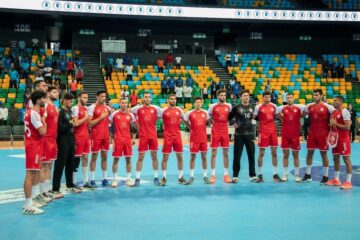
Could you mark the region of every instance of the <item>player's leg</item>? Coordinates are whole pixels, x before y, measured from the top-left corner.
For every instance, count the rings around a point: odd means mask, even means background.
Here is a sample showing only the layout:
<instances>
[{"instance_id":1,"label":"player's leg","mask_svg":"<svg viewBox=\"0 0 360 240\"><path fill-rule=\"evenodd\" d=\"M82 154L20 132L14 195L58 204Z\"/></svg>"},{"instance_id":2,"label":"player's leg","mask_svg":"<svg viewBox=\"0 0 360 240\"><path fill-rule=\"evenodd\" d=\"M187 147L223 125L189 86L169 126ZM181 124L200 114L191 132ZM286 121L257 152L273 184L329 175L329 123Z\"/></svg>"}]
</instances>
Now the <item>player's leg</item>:
<instances>
[{"instance_id":1,"label":"player's leg","mask_svg":"<svg viewBox=\"0 0 360 240\"><path fill-rule=\"evenodd\" d=\"M345 162L347 174L345 184L344 182L341 186L342 189L346 190L350 190L352 187L351 181L352 173L352 164L350 158L350 156L343 156L344 164Z\"/></svg>"},{"instance_id":2,"label":"player's leg","mask_svg":"<svg viewBox=\"0 0 360 240\"><path fill-rule=\"evenodd\" d=\"M138 155L138 157L136 165L136 174L135 185L133 186L139 186L140 184L141 171L142 171L143 162L145 154L145 152L139 152Z\"/></svg>"},{"instance_id":3,"label":"player's leg","mask_svg":"<svg viewBox=\"0 0 360 240\"><path fill-rule=\"evenodd\" d=\"M277 156L277 147L272 146L271 149L271 153L273 169L274 169L273 174L273 181L276 182L283 182L281 178L279 177L278 173Z\"/></svg>"},{"instance_id":4,"label":"player's leg","mask_svg":"<svg viewBox=\"0 0 360 240\"><path fill-rule=\"evenodd\" d=\"M92 189L89 182L88 171L88 158L89 154L83 154L82 157L82 166L83 182L83 187L86 188Z\"/></svg>"},{"instance_id":5,"label":"player's leg","mask_svg":"<svg viewBox=\"0 0 360 240\"><path fill-rule=\"evenodd\" d=\"M202 151L204 152L201 152L202 165L203 171L203 177L204 183L209 184L210 184L210 181L207 176L207 151ZM206 148L207 150L207 145ZM206 142L205 144L207 144Z\"/></svg>"},{"instance_id":6,"label":"player's leg","mask_svg":"<svg viewBox=\"0 0 360 240\"><path fill-rule=\"evenodd\" d=\"M241 165L240 161L243 150L244 145L245 143L242 135L235 135L234 147L233 150L234 154L233 161L233 182L236 183L238 182L238 176L240 171Z\"/></svg>"},{"instance_id":7,"label":"player's leg","mask_svg":"<svg viewBox=\"0 0 360 240\"><path fill-rule=\"evenodd\" d=\"M211 183L215 183L216 181L216 174L215 170L216 164L217 150L219 149L215 148L212 148L211 151L211 176L210 181Z\"/></svg>"},{"instance_id":8,"label":"player's leg","mask_svg":"<svg viewBox=\"0 0 360 240\"><path fill-rule=\"evenodd\" d=\"M301 181L302 182L310 182L312 181L311 174L311 168L313 160L314 150L312 149L308 149L306 160L306 171L304 176ZM308 144L309 144L310 139L311 139L309 135Z\"/></svg>"},{"instance_id":9,"label":"player's leg","mask_svg":"<svg viewBox=\"0 0 360 240\"><path fill-rule=\"evenodd\" d=\"M259 148L258 163L258 180L255 181L259 183L262 182L263 182L262 170L263 162L263 156L264 158L266 148Z\"/></svg>"},{"instance_id":10,"label":"player's leg","mask_svg":"<svg viewBox=\"0 0 360 240\"><path fill-rule=\"evenodd\" d=\"M73 178L73 174L75 163L75 159L74 157L75 153L74 149L75 150L74 142L72 143L68 143L67 147L69 148L68 151L65 162L65 174L66 184L67 190L73 193L78 193L82 192L82 189L75 185L74 184Z\"/></svg>"},{"instance_id":11,"label":"player's leg","mask_svg":"<svg viewBox=\"0 0 360 240\"><path fill-rule=\"evenodd\" d=\"M75 156L74 159L74 163L73 178L73 184L77 186L77 175L78 169L80 165L80 158L79 156Z\"/></svg>"},{"instance_id":12,"label":"player's leg","mask_svg":"<svg viewBox=\"0 0 360 240\"><path fill-rule=\"evenodd\" d=\"M299 173L299 151L295 150L292 150L292 154L294 159L294 163L295 175L295 180L296 182L300 182L301 180Z\"/></svg>"},{"instance_id":13,"label":"player's leg","mask_svg":"<svg viewBox=\"0 0 360 240\"><path fill-rule=\"evenodd\" d=\"M127 178L126 182L127 186L132 186L131 181L130 183L131 179L131 171L132 169L131 156L126 156L125 158L126 166Z\"/></svg>"},{"instance_id":14,"label":"player's leg","mask_svg":"<svg viewBox=\"0 0 360 240\"><path fill-rule=\"evenodd\" d=\"M326 185L331 186L341 186L341 183L339 178L340 176L340 155L338 154L333 154L334 168L334 179L329 180L326 184Z\"/></svg>"},{"instance_id":15,"label":"player's leg","mask_svg":"<svg viewBox=\"0 0 360 240\"><path fill-rule=\"evenodd\" d=\"M194 173L195 163L196 157L196 153L191 152L190 161L190 177L188 183L189 185L193 183L194 181Z\"/></svg>"},{"instance_id":16,"label":"player's leg","mask_svg":"<svg viewBox=\"0 0 360 240\"><path fill-rule=\"evenodd\" d=\"M321 159L322 157L323 167L323 177L320 183L321 185L322 183L322 185L327 183L328 182L329 166L329 160L327 155L327 151L323 150L325 151L320 151Z\"/></svg>"},{"instance_id":17,"label":"player's leg","mask_svg":"<svg viewBox=\"0 0 360 240\"><path fill-rule=\"evenodd\" d=\"M160 186L160 183L158 175L158 159L157 155L158 147L158 139L156 138L152 139L149 139L149 140L148 144L151 156L152 162L153 171L154 181L153 181L155 186Z\"/></svg>"},{"instance_id":18,"label":"player's leg","mask_svg":"<svg viewBox=\"0 0 360 240\"><path fill-rule=\"evenodd\" d=\"M102 176L103 180L102 181L102 185L105 187L109 186L109 183L107 179L107 157L109 149L110 143L110 139L105 139L102 141L101 150L101 162Z\"/></svg>"},{"instance_id":19,"label":"player's leg","mask_svg":"<svg viewBox=\"0 0 360 240\"><path fill-rule=\"evenodd\" d=\"M178 171L178 183L183 185L187 185L187 181L184 179L183 174L183 153L181 152L176 152L177 163Z\"/></svg>"},{"instance_id":20,"label":"player's leg","mask_svg":"<svg viewBox=\"0 0 360 240\"><path fill-rule=\"evenodd\" d=\"M116 186L117 188L118 183L117 179L118 167L119 157L114 157L113 162L112 169L113 175L113 179L111 185L111 186L115 188Z\"/></svg>"},{"instance_id":21,"label":"player's leg","mask_svg":"<svg viewBox=\"0 0 360 240\"><path fill-rule=\"evenodd\" d=\"M96 163L98 156L99 152L92 152L90 164L90 186L94 188L96 188L95 177Z\"/></svg>"},{"instance_id":22,"label":"player's leg","mask_svg":"<svg viewBox=\"0 0 360 240\"><path fill-rule=\"evenodd\" d=\"M169 154L168 153L164 153L163 155L162 164L161 162L162 170L162 178L160 182L161 185L164 186L166 185L166 175L167 167L167 163L169 156Z\"/></svg>"},{"instance_id":23,"label":"player's leg","mask_svg":"<svg viewBox=\"0 0 360 240\"><path fill-rule=\"evenodd\" d=\"M54 196L55 194L55 199L57 199L63 197L63 196L60 192L60 188L61 180L65 165L67 157L68 157L69 147L63 143L61 143L58 145L62 147L59 147L58 158L55 162L53 174L53 184L52 189Z\"/></svg>"},{"instance_id":24,"label":"player's leg","mask_svg":"<svg viewBox=\"0 0 360 240\"><path fill-rule=\"evenodd\" d=\"M283 175L282 180L284 181L288 181L288 170L289 160L290 150L288 149L283 149Z\"/></svg>"},{"instance_id":25,"label":"player's leg","mask_svg":"<svg viewBox=\"0 0 360 240\"><path fill-rule=\"evenodd\" d=\"M42 214L44 211L34 206L33 207L32 194L32 189L33 183L36 177L36 172L38 171L31 170L27 170L26 173L24 183L24 191L25 199L23 207L23 213L26 214Z\"/></svg>"},{"instance_id":26,"label":"player's leg","mask_svg":"<svg viewBox=\"0 0 360 240\"><path fill-rule=\"evenodd\" d=\"M222 148L223 154L223 160L224 170L224 174L223 181L227 183L232 183L232 181L229 176L228 170L229 164L229 159L228 155L229 149L228 147L224 147Z\"/></svg>"},{"instance_id":27,"label":"player's leg","mask_svg":"<svg viewBox=\"0 0 360 240\"><path fill-rule=\"evenodd\" d=\"M249 135L245 136L245 144L246 150L248 157L249 171L249 175L250 181L255 181L257 180L255 168L255 145L253 136Z\"/></svg>"}]
</instances>

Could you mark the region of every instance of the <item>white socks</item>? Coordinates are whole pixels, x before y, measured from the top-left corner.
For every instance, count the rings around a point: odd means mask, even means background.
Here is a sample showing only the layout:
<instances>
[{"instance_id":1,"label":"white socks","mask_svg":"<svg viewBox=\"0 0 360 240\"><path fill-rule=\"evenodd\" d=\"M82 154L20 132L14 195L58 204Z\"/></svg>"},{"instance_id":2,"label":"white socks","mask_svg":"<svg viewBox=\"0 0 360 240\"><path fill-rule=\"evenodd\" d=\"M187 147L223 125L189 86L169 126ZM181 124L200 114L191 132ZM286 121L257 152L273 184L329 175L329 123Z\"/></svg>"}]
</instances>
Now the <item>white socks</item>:
<instances>
[{"instance_id":1,"label":"white socks","mask_svg":"<svg viewBox=\"0 0 360 240\"><path fill-rule=\"evenodd\" d=\"M352 174L347 174L347 176L346 181L351 182L351 180Z\"/></svg>"},{"instance_id":2,"label":"white socks","mask_svg":"<svg viewBox=\"0 0 360 240\"><path fill-rule=\"evenodd\" d=\"M323 167L323 175L326 177L328 177L329 171L329 167Z\"/></svg>"},{"instance_id":3,"label":"white socks","mask_svg":"<svg viewBox=\"0 0 360 240\"><path fill-rule=\"evenodd\" d=\"M194 169L190 169L190 177L194 177Z\"/></svg>"},{"instance_id":4,"label":"white socks","mask_svg":"<svg viewBox=\"0 0 360 240\"><path fill-rule=\"evenodd\" d=\"M276 174L278 174L278 167L277 166L273 166L273 167L274 172L273 170L274 174L273 172L274 176Z\"/></svg>"},{"instance_id":5,"label":"white socks","mask_svg":"<svg viewBox=\"0 0 360 240\"><path fill-rule=\"evenodd\" d=\"M131 172L128 172L127 175L127 180L130 180L131 178Z\"/></svg>"},{"instance_id":6,"label":"white socks","mask_svg":"<svg viewBox=\"0 0 360 240\"><path fill-rule=\"evenodd\" d=\"M203 169L203 177L207 177L207 169Z\"/></svg>"},{"instance_id":7,"label":"white socks","mask_svg":"<svg viewBox=\"0 0 360 240\"><path fill-rule=\"evenodd\" d=\"M262 167L258 166L258 174L261 175L262 175Z\"/></svg>"},{"instance_id":8,"label":"white socks","mask_svg":"<svg viewBox=\"0 0 360 240\"><path fill-rule=\"evenodd\" d=\"M340 171L334 171L335 175L335 179L339 180Z\"/></svg>"},{"instance_id":9,"label":"white socks","mask_svg":"<svg viewBox=\"0 0 360 240\"><path fill-rule=\"evenodd\" d=\"M48 180L45 180L45 191L48 192L50 191L51 180L50 179L46 179Z\"/></svg>"},{"instance_id":10,"label":"white socks","mask_svg":"<svg viewBox=\"0 0 360 240\"><path fill-rule=\"evenodd\" d=\"M306 174L310 175L311 173L311 165L306 165Z\"/></svg>"},{"instance_id":11,"label":"white socks","mask_svg":"<svg viewBox=\"0 0 360 240\"><path fill-rule=\"evenodd\" d=\"M224 168L224 176L228 175L228 168Z\"/></svg>"},{"instance_id":12,"label":"white socks","mask_svg":"<svg viewBox=\"0 0 360 240\"><path fill-rule=\"evenodd\" d=\"M95 171L90 171L90 180L93 181L95 180Z\"/></svg>"},{"instance_id":13,"label":"white socks","mask_svg":"<svg viewBox=\"0 0 360 240\"><path fill-rule=\"evenodd\" d=\"M37 185L33 185L32 188L32 194L31 198L33 198L37 197L40 193L40 188L38 187L40 187L38 183Z\"/></svg>"},{"instance_id":14,"label":"white socks","mask_svg":"<svg viewBox=\"0 0 360 240\"><path fill-rule=\"evenodd\" d=\"M283 173L284 175L288 175L288 167L284 167L283 169Z\"/></svg>"},{"instance_id":15,"label":"white socks","mask_svg":"<svg viewBox=\"0 0 360 240\"><path fill-rule=\"evenodd\" d=\"M154 176L154 178L158 178L158 170L154 170L153 172Z\"/></svg>"},{"instance_id":16,"label":"white socks","mask_svg":"<svg viewBox=\"0 0 360 240\"><path fill-rule=\"evenodd\" d=\"M299 176L299 167L295 167L295 176Z\"/></svg>"},{"instance_id":17,"label":"white socks","mask_svg":"<svg viewBox=\"0 0 360 240\"><path fill-rule=\"evenodd\" d=\"M117 180L117 172L114 172L113 175L113 179L116 180Z\"/></svg>"},{"instance_id":18,"label":"white socks","mask_svg":"<svg viewBox=\"0 0 360 240\"><path fill-rule=\"evenodd\" d=\"M215 169L211 169L211 175L214 176L215 176Z\"/></svg>"},{"instance_id":19,"label":"white socks","mask_svg":"<svg viewBox=\"0 0 360 240\"><path fill-rule=\"evenodd\" d=\"M24 207L32 207L32 198L29 198L25 199L24 203Z\"/></svg>"},{"instance_id":20,"label":"white socks","mask_svg":"<svg viewBox=\"0 0 360 240\"><path fill-rule=\"evenodd\" d=\"M162 177L165 178L166 178L166 170L162 170Z\"/></svg>"},{"instance_id":21,"label":"white socks","mask_svg":"<svg viewBox=\"0 0 360 240\"><path fill-rule=\"evenodd\" d=\"M183 176L183 170L178 170L178 177L180 180Z\"/></svg>"},{"instance_id":22,"label":"white socks","mask_svg":"<svg viewBox=\"0 0 360 240\"><path fill-rule=\"evenodd\" d=\"M140 179L141 173L140 171L136 171L136 179Z\"/></svg>"},{"instance_id":23,"label":"white socks","mask_svg":"<svg viewBox=\"0 0 360 240\"><path fill-rule=\"evenodd\" d=\"M89 181L88 176L88 167L82 167L83 179L84 183L87 183Z\"/></svg>"},{"instance_id":24,"label":"white socks","mask_svg":"<svg viewBox=\"0 0 360 240\"><path fill-rule=\"evenodd\" d=\"M106 179L107 177L107 171L102 171L102 175L103 179Z\"/></svg>"}]
</instances>

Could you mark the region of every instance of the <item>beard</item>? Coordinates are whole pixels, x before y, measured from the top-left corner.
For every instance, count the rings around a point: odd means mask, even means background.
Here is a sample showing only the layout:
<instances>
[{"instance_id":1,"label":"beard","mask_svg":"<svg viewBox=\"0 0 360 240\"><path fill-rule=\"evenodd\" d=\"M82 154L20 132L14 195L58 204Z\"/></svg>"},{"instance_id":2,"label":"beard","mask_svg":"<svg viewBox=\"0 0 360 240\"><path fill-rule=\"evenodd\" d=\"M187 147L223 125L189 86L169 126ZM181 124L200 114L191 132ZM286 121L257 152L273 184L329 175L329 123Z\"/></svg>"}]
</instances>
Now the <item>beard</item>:
<instances>
[{"instance_id":1,"label":"beard","mask_svg":"<svg viewBox=\"0 0 360 240\"><path fill-rule=\"evenodd\" d=\"M45 102L41 101L39 105L39 106L43 108L44 106L45 108Z\"/></svg>"}]
</instances>

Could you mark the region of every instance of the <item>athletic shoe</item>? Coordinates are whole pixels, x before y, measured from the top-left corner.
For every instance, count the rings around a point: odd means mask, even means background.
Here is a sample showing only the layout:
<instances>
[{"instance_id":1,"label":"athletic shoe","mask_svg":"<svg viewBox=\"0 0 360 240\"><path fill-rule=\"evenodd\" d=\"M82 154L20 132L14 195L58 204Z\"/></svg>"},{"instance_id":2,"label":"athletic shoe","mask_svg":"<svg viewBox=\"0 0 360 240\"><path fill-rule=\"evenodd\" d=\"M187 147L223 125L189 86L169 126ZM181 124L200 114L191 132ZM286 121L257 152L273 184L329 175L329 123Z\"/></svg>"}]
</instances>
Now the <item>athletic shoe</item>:
<instances>
[{"instance_id":1,"label":"athletic shoe","mask_svg":"<svg viewBox=\"0 0 360 240\"><path fill-rule=\"evenodd\" d=\"M302 184L303 183L311 182L312 180L311 175L309 174L305 174L303 178L301 180Z\"/></svg>"},{"instance_id":2,"label":"athletic shoe","mask_svg":"<svg viewBox=\"0 0 360 240\"><path fill-rule=\"evenodd\" d=\"M138 179L135 179L134 187L139 187L140 185L140 179L136 178Z\"/></svg>"},{"instance_id":3,"label":"athletic shoe","mask_svg":"<svg viewBox=\"0 0 360 240\"><path fill-rule=\"evenodd\" d=\"M93 190L97 187L93 187L92 184L91 186L89 182L86 182L83 186L84 189Z\"/></svg>"},{"instance_id":4,"label":"athletic shoe","mask_svg":"<svg viewBox=\"0 0 360 240\"><path fill-rule=\"evenodd\" d=\"M90 186L92 189L96 189L97 187L95 180L91 180L90 182Z\"/></svg>"},{"instance_id":5,"label":"athletic shoe","mask_svg":"<svg viewBox=\"0 0 360 240\"><path fill-rule=\"evenodd\" d=\"M52 196L53 194L53 199L59 199L64 198L64 196L61 192L57 191L51 191Z\"/></svg>"},{"instance_id":6,"label":"athletic shoe","mask_svg":"<svg viewBox=\"0 0 360 240\"><path fill-rule=\"evenodd\" d=\"M261 183L264 182L262 174L259 174L257 178L258 179L254 181L257 183Z\"/></svg>"},{"instance_id":7,"label":"athletic shoe","mask_svg":"<svg viewBox=\"0 0 360 240\"><path fill-rule=\"evenodd\" d=\"M217 183L216 182L216 176L215 175L211 175L210 179L210 183L213 184Z\"/></svg>"},{"instance_id":8,"label":"athletic shoe","mask_svg":"<svg viewBox=\"0 0 360 240\"><path fill-rule=\"evenodd\" d=\"M204 183L206 184L210 184L211 183L208 177L206 175L203 179Z\"/></svg>"},{"instance_id":9,"label":"athletic shoe","mask_svg":"<svg viewBox=\"0 0 360 240\"><path fill-rule=\"evenodd\" d=\"M301 182L302 179L301 179L299 175L296 175L295 178L295 182L299 182L297 183Z\"/></svg>"},{"instance_id":10,"label":"athletic shoe","mask_svg":"<svg viewBox=\"0 0 360 240\"><path fill-rule=\"evenodd\" d=\"M77 193L75 194L80 193L83 191L79 189L74 187L69 187L71 188L68 188L65 190L71 193Z\"/></svg>"},{"instance_id":11,"label":"athletic shoe","mask_svg":"<svg viewBox=\"0 0 360 240\"><path fill-rule=\"evenodd\" d=\"M339 179L335 179L335 178L330 180L325 184L328 186L341 186L342 185Z\"/></svg>"},{"instance_id":12,"label":"athletic shoe","mask_svg":"<svg viewBox=\"0 0 360 240\"><path fill-rule=\"evenodd\" d=\"M178 179L178 183L183 185L187 185L188 184L186 180L185 181L184 177L180 177L182 178Z\"/></svg>"},{"instance_id":13,"label":"athletic shoe","mask_svg":"<svg viewBox=\"0 0 360 240\"><path fill-rule=\"evenodd\" d=\"M128 179L126 182L126 186L130 187L134 187L134 184L131 179Z\"/></svg>"},{"instance_id":14,"label":"athletic shoe","mask_svg":"<svg viewBox=\"0 0 360 240\"><path fill-rule=\"evenodd\" d=\"M188 182L186 183L189 185L193 184L194 182L194 177L190 177Z\"/></svg>"},{"instance_id":15,"label":"athletic shoe","mask_svg":"<svg viewBox=\"0 0 360 240\"><path fill-rule=\"evenodd\" d=\"M232 182L233 183L238 183L239 179L238 181L238 177L233 177Z\"/></svg>"},{"instance_id":16,"label":"athletic shoe","mask_svg":"<svg viewBox=\"0 0 360 240\"><path fill-rule=\"evenodd\" d=\"M110 184L108 180L107 179L103 179L102 182L102 186L104 187L108 187Z\"/></svg>"},{"instance_id":17,"label":"athletic shoe","mask_svg":"<svg viewBox=\"0 0 360 240\"><path fill-rule=\"evenodd\" d=\"M119 185L118 184L117 180L113 179L111 185L111 187L115 188Z\"/></svg>"},{"instance_id":18,"label":"athletic shoe","mask_svg":"<svg viewBox=\"0 0 360 240\"><path fill-rule=\"evenodd\" d=\"M33 206L29 206L31 207L23 207L23 214L30 215L34 215L43 214L44 212L44 210L38 208Z\"/></svg>"},{"instance_id":19,"label":"athletic shoe","mask_svg":"<svg viewBox=\"0 0 360 240\"><path fill-rule=\"evenodd\" d=\"M165 177L162 177L161 181L160 182L160 186L166 186L166 182L167 182Z\"/></svg>"},{"instance_id":20,"label":"athletic shoe","mask_svg":"<svg viewBox=\"0 0 360 240\"><path fill-rule=\"evenodd\" d=\"M43 200L40 195L36 197L33 199L33 206L39 208L41 208L47 205L48 205L48 203L44 201Z\"/></svg>"},{"instance_id":21,"label":"athletic shoe","mask_svg":"<svg viewBox=\"0 0 360 240\"><path fill-rule=\"evenodd\" d=\"M352 185L350 181L347 181L341 185L341 189L345 190L349 190L352 189Z\"/></svg>"},{"instance_id":22,"label":"athletic shoe","mask_svg":"<svg viewBox=\"0 0 360 240\"><path fill-rule=\"evenodd\" d=\"M232 183L232 181L228 175L226 175L223 177L223 181L226 183Z\"/></svg>"},{"instance_id":23,"label":"athletic shoe","mask_svg":"<svg viewBox=\"0 0 360 240\"><path fill-rule=\"evenodd\" d=\"M252 182L256 182L258 179L258 177L256 176L251 176L253 177L249 177L249 181Z\"/></svg>"},{"instance_id":24,"label":"athletic shoe","mask_svg":"<svg viewBox=\"0 0 360 240\"><path fill-rule=\"evenodd\" d=\"M44 201L48 203L49 203L53 200L52 199L51 197L46 194L48 193L43 193L41 196L43 200Z\"/></svg>"},{"instance_id":25,"label":"athletic shoe","mask_svg":"<svg viewBox=\"0 0 360 240\"><path fill-rule=\"evenodd\" d=\"M288 180L288 175L284 175L281 180L284 182L287 182Z\"/></svg>"},{"instance_id":26,"label":"athletic shoe","mask_svg":"<svg viewBox=\"0 0 360 240\"><path fill-rule=\"evenodd\" d=\"M328 181L328 177L324 176L323 176L321 181L320 184L321 185L325 185Z\"/></svg>"},{"instance_id":27,"label":"athletic shoe","mask_svg":"<svg viewBox=\"0 0 360 240\"><path fill-rule=\"evenodd\" d=\"M273 177L273 181L276 182L283 182L283 181L279 176L278 174L274 174Z\"/></svg>"},{"instance_id":28,"label":"athletic shoe","mask_svg":"<svg viewBox=\"0 0 360 240\"><path fill-rule=\"evenodd\" d=\"M73 184L74 186L73 187L82 191L83 190L83 186L78 184Z\"/></svg>"},{"instance_id":29,"label":"athletic shoe","mask_svg":"<svg viewBox=\"0 0 360 240\"><path fill-rule=\"evenodd\" d=\"M155 178L154 179L154 185L156 186L160 186L160 182L158 177L157 177Z\"/></svg>"}]
</instances>

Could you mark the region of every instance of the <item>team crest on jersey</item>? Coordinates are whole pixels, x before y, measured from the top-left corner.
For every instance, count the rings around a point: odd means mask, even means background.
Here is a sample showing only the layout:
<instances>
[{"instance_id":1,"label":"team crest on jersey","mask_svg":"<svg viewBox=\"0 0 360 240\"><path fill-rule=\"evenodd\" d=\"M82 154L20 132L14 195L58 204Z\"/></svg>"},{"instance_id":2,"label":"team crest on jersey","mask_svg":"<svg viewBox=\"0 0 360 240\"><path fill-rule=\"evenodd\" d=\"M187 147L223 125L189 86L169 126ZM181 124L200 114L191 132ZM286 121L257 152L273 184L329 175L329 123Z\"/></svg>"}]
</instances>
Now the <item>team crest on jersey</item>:
<instances>
[{"instance_id":1,"label":"team crest on jersey","mask_svg":"<svg viewBox=\"0 0 360 240\"><path fill-rule=\"evenodd\" d=\"M320 108L320 111L324 111L324 108Z\"/></svg>"},{"instance_id":2,"label":"team crest on jersey","mask_svg":"<svg viewBox=\"0 0 360 240\"><path fill-rule=\"evenodd\" d=\"M285 111L285 113L288 113L289 112L286 108Z\"/></svg>"},{"instance_id":3,"label":"team crest on jersey","mask_svg":"<svg viewBox=\"0 0 360 240\"><path fill-rule=\"evenodd\" d=\"M294 109L294 113L295 113L299 110L296 109Z\"/></svg>"},{"instance_id":4,"label":"team crest on jersey","mask_svg":"<svg viewBox=\"0 0 360 240\"><path fill-rule=\"evenodd\" d=\"M144 114L146 112L143 110L141 110L141 113Z\"/></svg>"},{"instance_id":5,"label":"team crest on jersey","mask_svg":"<svg viewBox=\"0 0 360 240\"><path fill-rule=\"evenodd\" d=\"M120 119L120 116L117 116L117 119Z\"/></svg>"},{"instance_id":6,"label":"team crest on jersey","mask_svg":"<svg viewBox=\"0 0 360 240\"><path fill-rule=\"evenodd\" d=\"M127 116L126 119L129 120L130 118L130 116Z\"/></svg>"},{"instance_id":7,"label":"team crest on jersey","mask_svg":"<svg viewBox=\"0 0 360 240\"><path fill-rule=\"evenodd\" d=\"M272 107L271 109L272 113L274 110Z\"/></svg>"},{"instance_id":8,"label":"team crest on jersey","mask_svg":"<svg viewBox=\"0 0 360 240\"><path fill-rule=\"evenodd\" d=\"M341 115L337 115L337 118L340 119L341 117Z\"/></svg>"},{"instance_id":9,"label":"team crest on jersey","mask_svg":"<svg viewBox=\"0 0 360 240\"><path fill-rule=\"evenodd\" d=\"M228 112L229 111L228 108L225 108L225 112Z\"/></svg>"},{"instance_id":10,"label":"team crest on jersey","mask_svg":"<svg viewBox=\"0 0 360 240\"><path fill-rule=\"evenodd\" d=\"M179 112L176 112L176 115L179 115Z\"/></svg>"},{"instance_id":11,"label":"team crest on jersey","mask_svg":"<svg viewBox=\"0 0 360 240\"><path fill-rule=\"evenodd\" d=\"M253 112L253 109L249 109L249 112Z\"/></svg>"},{"instance_id":12,"label":"team crest on jersey","mask_svg":"<svg viewBox=\"0 0 360 240\"><path fill-rule=\"evenodd\" d=\"M203 117L201 118L205 118L205 114L200 115Z\"/></svg>"},{"instance_id":13,"label":"team crest on jersey","mask_svg":"<svg viewBox=\"0 0 360 240\"><path fill-rule=\"evenodd\" d=\"M152 109L149 111L152 113L154 113L154 110Z\"/></svg>"}]
</instances>

